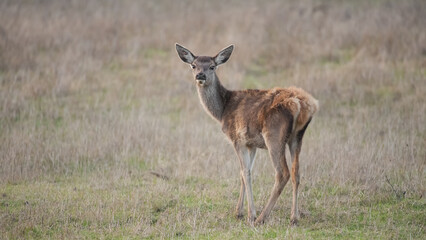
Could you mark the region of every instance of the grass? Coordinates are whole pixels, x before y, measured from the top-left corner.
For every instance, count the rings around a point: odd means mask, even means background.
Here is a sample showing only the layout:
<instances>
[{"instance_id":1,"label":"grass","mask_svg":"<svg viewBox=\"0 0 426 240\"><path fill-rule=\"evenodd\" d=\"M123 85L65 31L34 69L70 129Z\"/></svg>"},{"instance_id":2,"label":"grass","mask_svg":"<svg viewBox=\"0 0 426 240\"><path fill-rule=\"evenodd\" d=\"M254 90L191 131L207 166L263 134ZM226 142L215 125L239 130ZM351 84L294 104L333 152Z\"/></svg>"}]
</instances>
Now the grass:
<instances>
[{"instance_id":1,"label":"grass","mask_svg":"<svg viewBox=\"0 0 426 240\"><path fill-rule=\"evenodd\" d=\"M222 185L210 179L192 177L185 179L162 180L151 176L146 172L140 176L128 175L115 179L111 176L115 173L95 174L58 179L54 181L42 180L35 182L26 182L14 185L8 184L3 187L0 206L3 212L2 225L6 237L14 238L16 233L24 239L71 238L77 236L88 238L191 238L202 239L218 238L222 239L247 238L257 238L272 239L289 237L310 239L325 238L339 239L358 238L421 238L425 233L424 225L426 213L426 204L424 200L412 197L399 199L390 190L370 197L364 190L351 186L340 186L319 184L314 186L304 186L301 205L304 216L296 228L289 227L290 192L288 187L275 209L268 224L254 228L233 217L233 204L237 198L238 181L234 180L223 181ZM258 189L255 193L255 199L262 199Z\"/></svg>"},{"instance_id":2,"label":"grass","mask_svg":"<svg viewBox=\"0 0 426 240\"><path fill-rule=\"evenodd\" d=\"M169 0L157 1L30 1L0 1L0 238L9 239L249 239L424 239L426 216L425 196L426 122L426 75L425 40L426 4L419 0L349 1L246 1L178 2ZM233 216L239 192L238 163L234 152L215 122L204 112L199 102L189 68L180 62L174 48L175 41L200 54L213 55L232 42L236 47L231 59L217 71L222 83L230 89L299 86L320 100L320 109L306 132L301 155L300 206L303 216L298 227L290 228L291 185L287 185L264 226L253 227ZM258 151L254 172L254 198L258 213L266 202L273 184L273 169L266 151Z\"/></svg>"}]
</instances>

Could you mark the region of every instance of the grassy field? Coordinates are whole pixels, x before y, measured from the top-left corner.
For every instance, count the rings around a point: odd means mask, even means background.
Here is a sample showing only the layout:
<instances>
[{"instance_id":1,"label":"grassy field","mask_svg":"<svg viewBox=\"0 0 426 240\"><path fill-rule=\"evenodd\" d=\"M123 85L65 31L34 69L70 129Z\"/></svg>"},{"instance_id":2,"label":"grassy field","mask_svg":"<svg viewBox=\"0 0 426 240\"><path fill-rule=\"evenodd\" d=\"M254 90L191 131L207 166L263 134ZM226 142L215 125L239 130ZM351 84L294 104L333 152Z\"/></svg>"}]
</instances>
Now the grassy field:
<instances>
[{"instance_id":1,"label":"grassy field","mask_svg":"<svg viewBox=\"0 0 426 240\"><path fill-rule=\"evenodd\" d=\"M336 0L308 1L224 1L147 1L59 0L55 1L3 0L0 4L0 239L162 239L166 238L191 239L426 239L426 2L419 0L340 1ZM198 99L189 68L180 61L173 47L176 41L199 54L212 55L232 43L236 48L230 60L217 71L222 83L230 89L300 86L320 100L320 110L306 132L300 160L301 181L299 203L302 214L299 226L290 228L291 184L287 185L265 225L254 227L234 217L239 191L239 165L233 150L220 130L220 126L205 113ZM254 195L257 212L263 208L273 184L273 168L265 151L259 151L254 168Z\"/></svg>"}]
</instances>

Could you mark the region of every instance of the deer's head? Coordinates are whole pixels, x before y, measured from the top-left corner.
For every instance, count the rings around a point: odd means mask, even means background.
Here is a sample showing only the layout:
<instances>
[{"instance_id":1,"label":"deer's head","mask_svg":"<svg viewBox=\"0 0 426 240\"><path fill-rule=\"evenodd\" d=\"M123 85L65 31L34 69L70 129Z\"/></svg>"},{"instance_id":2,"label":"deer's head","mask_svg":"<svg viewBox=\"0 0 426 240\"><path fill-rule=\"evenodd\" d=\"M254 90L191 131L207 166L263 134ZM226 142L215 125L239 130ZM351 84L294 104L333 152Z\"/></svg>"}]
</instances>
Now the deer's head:
<instances>
[{"instance_id":1,"label":"deer's head","mask_svg":"<svg viewBox=\"0 0 426 240\"><path fill-rule=\"evenodd\" d=\"M191 66L193 75L196 82L200 87L207 86L213 83L216 79L215 73L217 66L224 63L229 59L234 47L235 46L231 45L224 49L220 51L217 55L213 57L205 56L196 56L190 51L184 47L176 43L176 49L179 56L183 62L187 63Z\"/></svg>"}]
</instances>

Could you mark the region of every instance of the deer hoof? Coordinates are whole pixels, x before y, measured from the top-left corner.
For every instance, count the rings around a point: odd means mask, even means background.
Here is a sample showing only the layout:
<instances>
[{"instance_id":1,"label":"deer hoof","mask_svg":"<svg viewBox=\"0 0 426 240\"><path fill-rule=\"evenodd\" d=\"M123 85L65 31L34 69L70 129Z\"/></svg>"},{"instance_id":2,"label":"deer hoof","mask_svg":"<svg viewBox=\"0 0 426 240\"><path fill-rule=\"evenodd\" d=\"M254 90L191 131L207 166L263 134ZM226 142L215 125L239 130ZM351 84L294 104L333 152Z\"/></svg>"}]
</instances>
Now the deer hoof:
<instances>
[{"instance_id":1,"label":"deer hoof","mask_svg":"<svg viewBox=\"0 0 426 240\"><path fill-rule=\"evenodd\" d=\"M265 223L265 219L260 217L261 218L256 219L255 224L256 226L263 225Z\"/></svg>"},{"instance_id":2,"label":"deer hoof","mask_svg":"<svg viewBox=\"0 0 426 240\"><path fill-rule=\"evenodd\" d=\"M296 219L292 219L290 220L290 224L293 228L294 227L298 225L298 219L294 218Z\"/></svg>"},{"instance_id":3,"label":"deer hoof","mask_svg":"<svg viewBox=\"0 0 426 240\"><path fill-rule=\"evenodd\" d=\"M255 225L254 224L256 220L256 217L250 216L247 218L247 222L251 225Z\"/></svg>"}]
</instances>

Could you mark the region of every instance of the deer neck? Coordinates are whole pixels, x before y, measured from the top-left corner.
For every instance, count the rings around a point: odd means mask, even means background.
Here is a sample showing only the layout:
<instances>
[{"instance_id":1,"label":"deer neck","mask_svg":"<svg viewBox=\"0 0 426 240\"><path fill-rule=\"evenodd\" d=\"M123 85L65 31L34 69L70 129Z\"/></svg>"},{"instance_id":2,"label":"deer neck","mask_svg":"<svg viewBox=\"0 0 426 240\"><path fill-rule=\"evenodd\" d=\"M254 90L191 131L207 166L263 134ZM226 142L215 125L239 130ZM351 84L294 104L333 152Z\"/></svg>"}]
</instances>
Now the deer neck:
<instances>
[{"instance_id":1,"label":"deer neck","mask_svg":"<svg viewBox=\"0 0 426 240\"><path fill-rule=\"evenodd\" d=\"M215 120L221 121L223 112L226 105L226 97L229 91L220 83L219 79L215 73L215 80L210 84L206 86L197 86L197 90L202 104L207 113L209 113Z\"/></svg>"}]
</instances>

